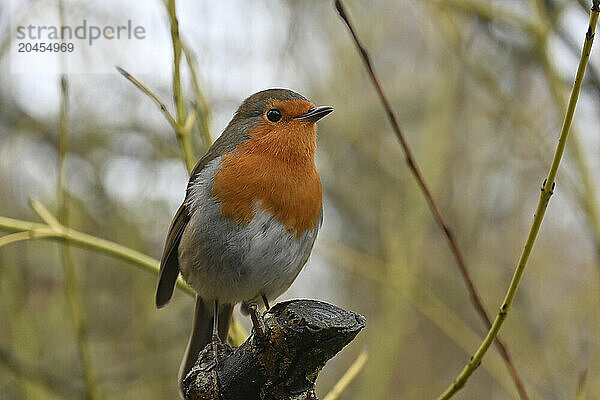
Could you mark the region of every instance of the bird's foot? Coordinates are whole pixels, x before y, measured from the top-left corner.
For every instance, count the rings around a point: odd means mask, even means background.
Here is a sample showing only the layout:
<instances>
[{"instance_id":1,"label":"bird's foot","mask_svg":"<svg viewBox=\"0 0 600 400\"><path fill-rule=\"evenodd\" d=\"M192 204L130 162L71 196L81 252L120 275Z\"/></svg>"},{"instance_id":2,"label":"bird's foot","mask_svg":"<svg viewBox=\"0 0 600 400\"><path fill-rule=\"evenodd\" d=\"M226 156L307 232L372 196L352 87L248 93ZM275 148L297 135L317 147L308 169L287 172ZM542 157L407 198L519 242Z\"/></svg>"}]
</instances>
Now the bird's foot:
<instances>
[{"instance_id":1,"label":"bird's foot","mask_svg":"<svg viewBox=\"0 0 600 400\"><path fill-rule=\"evenodd\" d=\"M268 334L267 329L261 314L258 309L258 306L254 303L248 304L248 309L250 314L254 329L255 335L258 339L266 339Z\"/></svg>"}]
</instances>

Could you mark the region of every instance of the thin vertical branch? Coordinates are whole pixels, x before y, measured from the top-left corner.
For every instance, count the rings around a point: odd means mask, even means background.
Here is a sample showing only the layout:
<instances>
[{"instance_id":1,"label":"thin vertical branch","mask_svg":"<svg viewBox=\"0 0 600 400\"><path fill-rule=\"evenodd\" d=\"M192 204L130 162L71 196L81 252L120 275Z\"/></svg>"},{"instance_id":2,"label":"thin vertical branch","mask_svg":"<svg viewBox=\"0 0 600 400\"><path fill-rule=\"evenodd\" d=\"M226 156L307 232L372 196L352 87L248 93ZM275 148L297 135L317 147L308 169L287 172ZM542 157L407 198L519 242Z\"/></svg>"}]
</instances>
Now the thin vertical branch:
<instances>
[{"instance_id":1,"label":"thin vertical branch","mask_svg":"<svg viewBox=\"0 0 600 400\"><path fill-rule=\"evenodd\" d=\"M84 312L80 286L71 250L68 243L63 243L59 248L62 260L64 277L64 289L69 307L77 344L79 356L83 372L87 399L96 400L100 398L99 389L96 379ZM69 88L67 78L63 75L60 80L61 94L61 101L58 134L58 160L57 177L58 221L62 224L67 224L68 216L68 197L64 185L64 163L67 152L69 129L68 130L69 119L68 114Z\"/></svg>"},{"instance_id":2,"label":"thin vertical branch","mask_svg":"<svg viewBox=\"0 0 600 400\"><path fill-rule=\"evenodd\" d=\"M471 277L464 257L451 230L442 215L426 183L410 148L401 130L391 106L375 73L367 50L361 43L343 5L342 0L335 0L335 6L340 16L348 28L355 44L359 51L369 75L382 103L392 127L403 149L408 167L415 178L423 194L436 221L444 233L470 295L471 302L487 329L491 329L491 322ZM498 349L504 360L522 399L528 399L527 393L506 347L500 338L495 338Z\"/></svg>"},{"instance_id":3,"label":"thin vertical branch","mask_svg":"<svg viewBox=\"0 0 600 400\"><path fill-rule=\"evenodd\" d=\"M179 27L176 12L175 0L169 0L166 4L170 22L170 30L173 50L174 64L172 83L173 91L173 97L176 109L176 119L177 123L175 129L179 141L182 148L185 163L189 174L193 169L195 164L195 160L191 138L190 129L184 129L185 122L187 117L187 112L185 108L183 93L181 83L181 74L180 69L181 65L182 45L179 35Z\"/></svg>"},{"instance_id":4,"label":"thin vertical branch","mask_svg":"<svg viewBox=\"0 0 600 400\"><path fill-rule=\"evenodd\" d=\"M198 126L198 130L204 141L205 146L209 147L212 143L212 138L210 132L210 105L203 93L199 83L199 79L196 66L196 61L195 57L187 45L183 44L183 49L189 70L190 70L191 79L194 93L196 111L199 117Z\"/></svg>"},{"instance_id":5,"label":"thin vertical branch","mask_svg":"<svg viewBox=\"0 0 600 400\"><path fill-rule=\"evenodd\" d=\"M581 56L562 127L559 139L547 177L543 183L535 214L522 252L516 269L507 291L506 295L492 326L487 335L469 362L464 368L456 379L439 398L439 400L447 400L459 391L481 363L483 357L496 337L510 310L536 239L555 185L555 181L566 144L572 122L586 67L590 54L600 11L600 0L593 0L593 5L591 9L589 26L587 31Z\"/></svg>"}]
</instances>

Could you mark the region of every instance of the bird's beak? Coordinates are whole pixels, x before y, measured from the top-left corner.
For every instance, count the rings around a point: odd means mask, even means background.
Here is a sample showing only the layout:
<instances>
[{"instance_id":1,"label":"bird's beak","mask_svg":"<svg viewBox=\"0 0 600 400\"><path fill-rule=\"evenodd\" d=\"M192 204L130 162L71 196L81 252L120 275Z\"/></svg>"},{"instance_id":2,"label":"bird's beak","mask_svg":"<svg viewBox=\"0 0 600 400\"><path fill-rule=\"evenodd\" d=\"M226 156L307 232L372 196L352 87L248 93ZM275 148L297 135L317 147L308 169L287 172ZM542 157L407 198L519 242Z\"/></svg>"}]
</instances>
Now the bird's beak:
<instances>
[{"instance_id":1,"label":"bird's beak","mask_svg":"<svg viewBox=\"0 0 600 400\"><path fill-rule=\"evenodd\" d=\"M329 106L321 106L315 107L309 109L305 114L295 117L294 119L298 120L315 122L324 117L333 111L333 107Z\"/></svg>"}]
</instances>

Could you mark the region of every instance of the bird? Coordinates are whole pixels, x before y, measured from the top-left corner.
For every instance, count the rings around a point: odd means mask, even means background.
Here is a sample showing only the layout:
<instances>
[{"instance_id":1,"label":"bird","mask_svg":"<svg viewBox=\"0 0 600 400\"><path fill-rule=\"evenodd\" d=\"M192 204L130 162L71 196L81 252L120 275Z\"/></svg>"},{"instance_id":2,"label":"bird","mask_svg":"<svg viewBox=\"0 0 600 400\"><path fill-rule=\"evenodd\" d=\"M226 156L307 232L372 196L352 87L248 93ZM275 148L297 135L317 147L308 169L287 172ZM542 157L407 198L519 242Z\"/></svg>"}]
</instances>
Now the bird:
<instances>
[{"instance_id":1,"label":"bird","mask_svg":"<svg viewBox=\"0 0 600 400\"><path fill-rule=\"evenodd\" d=\"M220 136L197 163L190 176L184 200L171 222L162 254L155 300L158 309L170 302L179 273L196 294L196 304L191 333L179 372L178 380L180 389L182 381L193 366L200 351L209 343L220 343L222 338L226 340L234 306L239 303L245 306L263 301L267 310L270 302L287 290L307 262L323 220L322 189L315 161L317 131L316 122L333 111L333 106L317 106L301 95L289 89L275 88L257 92L244 100Z\"/></svg>"}]
</instances>

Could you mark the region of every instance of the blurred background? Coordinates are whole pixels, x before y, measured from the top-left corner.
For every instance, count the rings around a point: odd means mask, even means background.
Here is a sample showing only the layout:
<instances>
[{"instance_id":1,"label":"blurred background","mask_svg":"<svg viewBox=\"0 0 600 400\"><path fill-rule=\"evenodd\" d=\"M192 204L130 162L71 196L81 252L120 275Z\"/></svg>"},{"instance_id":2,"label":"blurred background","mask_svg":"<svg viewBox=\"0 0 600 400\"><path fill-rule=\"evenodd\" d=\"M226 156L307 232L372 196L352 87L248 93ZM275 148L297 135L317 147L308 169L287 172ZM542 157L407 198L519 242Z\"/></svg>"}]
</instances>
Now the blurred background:
<instances>
[{"instance_id":1,"label":"blurred background","mask_svg":"<svg viewBox=\"0 0 600 400\"><path fill-rule=\"evenodd\" d=\"M309 263L283 298L305 297L325 300L367 316L367 328L322 371L316 393L324 397L363 350L370 359L340 399L435 399L462 369L486 332L475 312L451 252L405 162L403 154L345 26L329 1L217 1L177 0L180 35L191 60L181 59L183 105L199 115L191 130L194 158L200 157L246 96L268 87L289 87L320 105L333 105L336 112L319 123L317 163L324 189L324 223ZM516 265L557 140L588 22L589 1L568 0L494 1L475 0L346 1L346 5L436 200L456 237L489 314L495 316ZM0 216L43 223L27 202L36 198L66 225L159 259L170 221L184 196L187 174L175 133L154 103L117 72L66 74L62 91L60 69L38 74L11 73L11 17L58 12L57 1L0 1ZM0 399L177 399L176 375L191 325L194 299L180 291L165 310L154 308L155 276L109 255L45 240L23 240L0 247ZM531 399L598 398L600 391L600 220L598 209L600 153L600 50L594 48L553 199L513 307L501 333ZM151 39L139 52L91 53L82 63L107 62L129 70L165 103L173 115L173 53L168 12L160 0L128 2L126 12L144 19ZM493 346L457 399L519 399L505 364ZM99 11L111 17L125 12L121 2L106 1ZM63 18L78 18L92 11L66 3Z\"/></svg>"}]
</instances>

